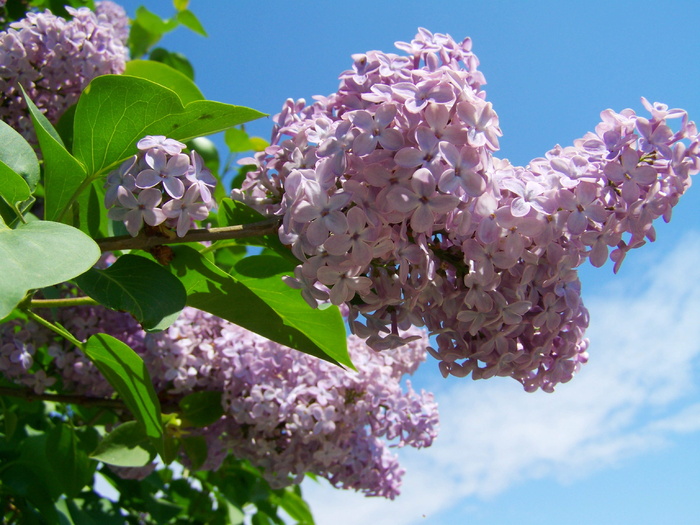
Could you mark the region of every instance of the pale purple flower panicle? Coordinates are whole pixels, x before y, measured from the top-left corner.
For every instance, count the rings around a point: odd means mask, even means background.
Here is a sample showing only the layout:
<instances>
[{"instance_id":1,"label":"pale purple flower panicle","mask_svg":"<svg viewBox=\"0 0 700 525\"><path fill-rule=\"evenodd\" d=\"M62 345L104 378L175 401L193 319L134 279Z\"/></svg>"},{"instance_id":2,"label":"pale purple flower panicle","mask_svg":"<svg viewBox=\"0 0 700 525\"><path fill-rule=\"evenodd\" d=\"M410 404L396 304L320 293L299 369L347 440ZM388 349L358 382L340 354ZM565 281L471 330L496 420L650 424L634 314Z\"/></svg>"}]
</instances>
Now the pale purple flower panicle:
<instances>
[{"instance_id":1,"label":"pale purple flower panicle","mask_svg":"<svg viewBox=\"0 0 700 525\"><path fill-rule=\"evenodd\" d=\"M100 22L105 22L111 25L116 35L126 47L130 30L130 20L124 8L120 5L108 0L103 0L95 2L95 13Z\"/></svg>"},{"instance_id":2,"label":"pale purple flower panicle","mask_svg":"<svg viewBox=\"0 0 700 525\"><path fill-rule=\"evenodd\" d=\"M216 179L204 164L202 158L193 150L190 155L182 153L185 145L178 141L162 136L146 136L137 143L139 154L128 159L117 169L108 175L105 185L105 205L110 219L124 222L130 235L136 236L145 224L154 227L162 224L175 229L178 236L183 237L196 221L205 220L214 204L210 190L216 185Z\"/></svg>"},{"instance_id":3,"label":"pale purple flower panicle","mask_svg":"<svg viewBox=\"0 0 700 525\"><path fill-rule=\"evenodd\" d=\"M19 87L23 86L32 100L51 122L56 123L66 109L77 102L79 95L92 79L99 75L123 73L128 55L128 50L123 41L128 22L125 16L111 16L115 9L109 6L110 2L97 2L98 15L85 8L66 8L73 17L69 22L47 11L40 13L28 12L26 18L12 24L8 30L0 33L0 90L5 101L0 108L0 117L29 138L33 137L33 131Z\"/></svg>"},{"instance_id":4,"label":"pale purple flower panicle","mask_svg":"<svg viewBox=\"0 0 700 525\"><path fill-rule=\"evenodd\" d=\"M528 390L552 390L557 383L568 381L587 357L584 335L589 316L581 301L576 268L588 258L597 267L612 259L616 272L628 251L656 237L652 222L659 217L669 220L671 208L690 184L689 176L700 170L700 148L697 129L684 111L641 100L652 118L638 117L633 110L604 111L597 129L568 147L558 146L522 168L495 157L501 134L498 117L482 88L485 82L469 39L457 43L449 36L420 29L414 41L395 44L407 57L375 51L354 55L352 69L342 73L339 91L310 105L289 100L276 118L270 147L252 160L256 167L233 196L266 214L284 217L279 237L301 261L294 278L286 279L311 304L345 301L350 307L351 328L374 348L383 349L402 344L401 330L413 325L424 326L436 337L431 351L444 375L484 377L512 376Z\"/></svg>"},{"instance_id":5,"label":"pale purple flower panicle","mask_svg":"<svg viewBox=\"0 0 700 525\"><path fill-rule=\"evenodd\" d=\"M369 349L358 337L349 336L348 349L357 373L290 349L209 314L187 307L172 326L163 332L145 334L129 315L92 306L60 309L58 321L81 340L99 332L111 334L128 344L143 358L157 391L173 400L195 391L221 392L224 417L206 429L183 429L194 435L202 435L207 441L208 455L201 469L217 470L228 453L258 466L274 489L300 482L307 471L326 478L335 486L360 491L369 496L395 497L399 492L403 470L389 447L429 447L437 434L438 414L432 394L414 391L405 376L413 373L425 358L428 341L426 332L413 328L400 334L409 344L379 354ZM86 396L109 397L112 389L95 367L81 352L65 341L55 342L53 333L41 326L16 320L0 325L0 373L6 378L42 393L59 376L66 391ZM122 477L138 480L152 471L152 466L140 468L113 468ZM34 348L48 345L53 361L46 366L33 362Z\"/></svg>"}]
</instances>

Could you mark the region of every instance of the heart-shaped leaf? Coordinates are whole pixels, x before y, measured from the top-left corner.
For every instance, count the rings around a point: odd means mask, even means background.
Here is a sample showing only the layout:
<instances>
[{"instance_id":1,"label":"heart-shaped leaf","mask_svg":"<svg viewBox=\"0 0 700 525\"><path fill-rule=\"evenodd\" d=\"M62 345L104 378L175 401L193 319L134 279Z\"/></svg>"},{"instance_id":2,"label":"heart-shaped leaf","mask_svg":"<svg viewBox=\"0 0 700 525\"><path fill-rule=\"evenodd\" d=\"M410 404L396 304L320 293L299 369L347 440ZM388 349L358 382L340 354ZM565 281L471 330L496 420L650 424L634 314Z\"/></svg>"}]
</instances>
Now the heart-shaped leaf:
<instances>
[{"instance_id":1,"label":"heart-shaped leaf","mask_svg":"<svg viewBox=\"0 0 700 525\"><path fill-rule=\"evenodd\" d=\"M195 100L184 106L175 92L156 83L142 78L118 75L104 75L94 79L83 92L76 108L74 134L74 155L87 166L88 173L93 174L106 172L134 153L137 141L147 135L162 135L179 140L185 140L222 131L230 127L265 116L253 109L205 100Z\"/></svg>"},{"instance_id":2,"label":"heart-shaped leaf","mask_svg":"<svg viewBox=\"0 0 700 525\"><path fill-rule=\"evenodd\" d=\"M89 456L94 459L112 465L126 467L142 467L154 460L155 454L141 425L135 421L128 421L118 426L104 438Z\"/></svg>"},{"instance_id":3,"label":"heart-shaped leaf","mask_svg":"<svg viewBox=\"0 0 700 525\"><path fill-rule=\"evenodd\" d=\"M163 330L175 321L186 304L187 294L181 282L163 267L148 259L134 255L127 254L120 257L115 263L105 270L92 269L74 280L82 290L91 297L111 309L128 311L139 321L145 330Z\"/></svg>"},{"instance_id":4,"label":"heart-shaped leaf","mask_svg":"<svg viewBox=\"0 0 700 525\"><path fill-rule=\"evenodd\" d=\"M34 221L20 225L15 229L10 229L0 221L0 319L7 316L31 289L41 288L69 280L87 271L99 258L100 250L97 244L89 237L75 228L59 223L47 221Z\"/></svg>"}]
</instances>

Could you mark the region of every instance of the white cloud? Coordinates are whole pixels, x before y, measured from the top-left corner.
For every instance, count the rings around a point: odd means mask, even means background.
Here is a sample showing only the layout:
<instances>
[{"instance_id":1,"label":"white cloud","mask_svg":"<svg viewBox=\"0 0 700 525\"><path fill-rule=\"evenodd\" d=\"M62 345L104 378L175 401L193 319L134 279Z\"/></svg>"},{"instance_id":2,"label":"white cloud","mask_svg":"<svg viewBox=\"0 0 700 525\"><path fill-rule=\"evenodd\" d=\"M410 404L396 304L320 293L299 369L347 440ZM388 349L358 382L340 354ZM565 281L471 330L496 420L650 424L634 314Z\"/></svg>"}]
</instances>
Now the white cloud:
<instances>
[{"instance_id":1,"label":"white cloud","mask_svg":"<svg viewBox=\"0 0 700 525\"><path fill-rule=\"evenodd\" d=\"M589 362L571 383L560 386L555 394L526 394L513 380L466 381L452 380L436 393L441 415L440 437L430 449L402 453L402 463L408 470L401 495L395 502L366 499L358 495L308 483L303 488L319 523L337 525L363 523L402 524L431 523L430 516L457 505L473 505L476 501L466 497L491 498L515 484L548 476L565 482L620 463L636 455L671 445L674 435L700 431L700 403L691 404L700 388L698 373L700 341L700 235L690 234L668 255L649 268L645 275L631 275L623 270L611 287L600 290L585 299L591 314Z\"/></svg>"}]
</instances>

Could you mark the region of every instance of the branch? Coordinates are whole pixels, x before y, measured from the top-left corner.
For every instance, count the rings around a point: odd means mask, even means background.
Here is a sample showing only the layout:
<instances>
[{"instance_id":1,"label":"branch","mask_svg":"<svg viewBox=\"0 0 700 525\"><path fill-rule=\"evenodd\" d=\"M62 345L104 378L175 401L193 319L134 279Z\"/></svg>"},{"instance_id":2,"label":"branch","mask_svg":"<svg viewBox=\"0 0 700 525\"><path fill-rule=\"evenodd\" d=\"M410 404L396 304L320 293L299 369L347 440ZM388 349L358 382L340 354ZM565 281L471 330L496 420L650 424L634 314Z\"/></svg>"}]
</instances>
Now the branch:
<instances>
[{"instance_id":1,"label":"branch","mask_svg":"<svg viewBox=\"0 0 700 525\"><path fill-rule=\"evenodd\" d=\"M29 389L6 387L0 387L0 396L7 396L23 398L29 401L49 401L53 402L75 404L87 406L97 406L116 409L125 409L126 406L122 400L90 397L77 395L57 394L38 394Z\"/></svg>"},{"instance_id":2,"label":"branch","mask_svg":"<svg viewBox=\"0 0 700 525\"><path fill-rule=\"evenodd\" d=\"M277 233L280 222L279 218L274 217L258 222L249 224L215 228L190 230L184 237L169 237L159 234L147 234L143 230L135 238L128 235L105 238L96 240L102 251L105 252L118 250L137 249L147 250L156 246L161 245L220 240L262 236Z\"/></svg>"}]
</instances>

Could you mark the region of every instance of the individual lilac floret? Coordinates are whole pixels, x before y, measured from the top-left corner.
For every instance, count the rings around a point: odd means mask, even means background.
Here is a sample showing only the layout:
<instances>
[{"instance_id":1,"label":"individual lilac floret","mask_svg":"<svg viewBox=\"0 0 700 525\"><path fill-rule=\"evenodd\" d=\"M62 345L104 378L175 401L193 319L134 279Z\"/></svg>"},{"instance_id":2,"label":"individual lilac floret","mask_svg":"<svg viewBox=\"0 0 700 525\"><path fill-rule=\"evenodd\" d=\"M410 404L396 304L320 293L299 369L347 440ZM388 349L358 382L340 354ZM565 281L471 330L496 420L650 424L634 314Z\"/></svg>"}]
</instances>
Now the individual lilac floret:
<instances>
[{"instance_id":1,"label":"individual lilac floret","mask_svg":"<svg viewBox=\"0 0 700 525\"><path fill-rule=\"evenodd\" d=\"M154 228L162 224L175 229L178 236L183 238L196 221L205 220L214 204L210 190L216 185L216 179L205 166L202 157L194 150L189 155L182 153L185 145L176 140L161 136L146 136L137 143L139 154L124 161L120 167L108 175L106 182L105 206L109 209L108 215L112 220L123 221L132 236L136 236L145 224Z\"/></svg>"},{"instance_id":2,"label":"individual lilac floret","mask_svg":"<svg viewBox=\"0 0 700 525\"><path fill-rule=\"evenodd\" d=\"M0 108L0 118L20 131L27 138L33 138L33 130L19 86L23 86L30 98L52 123L56 123L66 109L77 102L79 95L92 79L100 75L123 73L129 53L122 40L125 29L123 17L98 16L87 8L66 8L73 17L69 22L47 11L40 13L28 12L26 18L12 24L8 30L0 33L0 89L4 101Z\"/></svg>"},{"instance_id":3,"label":"individual lilac floret","mask_svg":"<svg viewBox=\"0 0 700 525\"><path fill-rule=\"evenodd\" d=\"M501 134L498 117L482 88L485 82L469 39L460 41L421 28L413 41L395 44L407 57L373 51L353 56L353 68L341 74L339 91L327 97L316 97L315 104L288 100L275 120L270 147L245 162L256 166L233 196L267 215L283 217L279 237L301 261L293 277L286 279L311 304L347 302L352 330L378 351L403 343L401 330L413 325L426 327L435 338L430 353L438 360L441 374L477 378L511 376L529 390L553 390L556 384L568 381L587 358L588 313L582 303L576 268L588 258L597 267L612 259L616 272L628 251L656 238L652 222L660 217L670 220L671 209L690 184L689 176L700 171L700 148L697 129L684 111L642 101L652 118L640 118L631 110L602 112L600 126L569 147L558 146L522 168L495 157Z\"/></svg>"},{"instance_id":4,"label":"individual lilac floret","mask_svg":"<svg viewBox=\"0 0 700 525\"><path fill-rule=\"evenodd\" d=\"M145 334L129 315L97 307L60 308L57 321L82 340L97 332L107 333L127 343L143 358L158 394L176 404L178 399L194 391L221 392L224 418L204 429L182 429L191 434L205 437L209 454L200 469L217 470L228 454L250 461L276 489L301 481L307 471L325 478L338 487L360 491L368 496L397 497L404 471L389 447L429 447L437 434L438 412L432 394L414 391L407 378L425 358L428 341L426 332L413 328L401 335L410 343L379 354L369 349L356 335L348 338L348 351L357 371L351 371L288 348L218 318L188 307L171 327L162 332ZM45 372L60 378L65 391L89 397L111 397L111 388L96 368L81 352L65 341L56 342L52 332L31 322L14 321L0 325L0 374L10 380L38 390L51 387ZM53 361L43 369L29 354L48 345ZM151 469L114 469L120 476L139 479ZM182 461L187 465L189 461L183 454Z\"/></svg>"}]
</instances>

